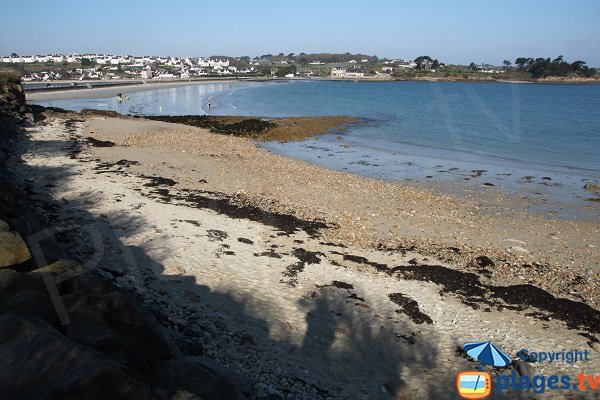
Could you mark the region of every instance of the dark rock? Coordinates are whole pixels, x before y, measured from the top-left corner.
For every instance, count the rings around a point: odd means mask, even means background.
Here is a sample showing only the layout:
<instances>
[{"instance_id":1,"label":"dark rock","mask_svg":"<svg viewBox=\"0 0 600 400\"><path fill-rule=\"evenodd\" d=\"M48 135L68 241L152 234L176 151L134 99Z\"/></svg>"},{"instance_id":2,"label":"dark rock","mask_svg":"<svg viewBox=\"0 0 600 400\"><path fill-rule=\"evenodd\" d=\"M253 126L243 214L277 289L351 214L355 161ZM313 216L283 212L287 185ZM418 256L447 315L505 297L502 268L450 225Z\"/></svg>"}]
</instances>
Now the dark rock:
<instances>
[{"instance_id":1,"label":"dark rock","mask_svg":"<svg viewBox=\"0 0 600 400\"><path fill-rule=\"evenodd\" d=\"M77 314L70 314L70 323L65 327L67 337L80 344L95 350L103 354L112 360L120 364L125 365L141 373L147 372L150 368L145 358L146 354L140 354L128 343L106 324L98 320Z\"/></svg>"},{"instance_id":2,"label":"dark rock","mask_svg":"<svg viewBox=\"0 0 600 400\"><path fill-rule=\"evenodd\" d=\"M0 317L0 372L0 398L9 400L14 399L102 399L112 398L126 399L153 399L149 386L125 369L99 353L81 346L65 337L41 319L34 317L25 317L5 314Z\"/></svg>"},{"instance_id":3,"label":"dark rock","mask_svg":"<svg viewBox=\"0 0 600 400\"><path fill-rule=\"evenodd\" d=\"M23 290L44 291L47 291L43 282L39 277L34 277L29 274L5 268L6 269L0 269L0 291L10 295Z\"/></svg>"},{"instance_id":4,"label":"dark rock","mask_svg":"<svg viewBox=\"0 0 600 400\"><path fill-rule=\"evenodd\" d=\"M28 290L22 290L12 294L6 306L6 311L10 311L13 315L30 316L34 316L39 318L51 325L58 324L58 314L53 306L52 301L48 293Z\"/></svg>"},{"instance_id":5,"label":"dark rock","mask_svg":"<svg viewBox=\"0 0 600 400\"><path fill-rule=\"evenodd\" d=\"M251 334L247 332L244 332L240 337L240 342L245 345L256 346L258 345L257 339Z\"/></svg>"},{"instance_id":6,"label":"dark rock","mask_svg":"<svg viewBox=\"0 0 600 400\"><path fill-rule=\"evenodd\" d=\"M494 263L489 257L485 256L480 256L476 258L477 265L484 268L495 265Z\"/></svg>"},{"instance_id":7,"label":"dark rock","mask_svg":"<svg viewBox=\"0 0 600 400\"><path fill-rule=\"evenodd\" d=\"M531 379L536 373L535 368L529 363L525 361L519 360L513 360L511 363L512 368L521 376L529 376Z\"/></svg>"},{"instance_id":8,"label":"dark rock","mask_svg":"<svg viewBox=\"0 0 600 400\"><path fill-rule=\"evenodd\" d=\"M130 346L140 359L145 360L145 365L150 367L173 356L173 346L166 333L152 316L128 293L113 286L107 286L113 291L106 293L89 293L81 291L77 291L63 297L66 310L73 319L80 318L106 325L126 343Z\"/></svg>"},{"instance_id":9,"label":"dark rock","mask_svg":"<svg viewBox=\"0 0 600 400\"><path fill-rule=\"evenodd\" d=\"M157 365L152 376L153 382L165 390L170 393L174 393L178 390L183 390L199 396L203 399L226 400L242 400L246 398L241 390L234 386L228 381L207 368L196 362L190 362L169 360Z\"/></svg>"},{"instance_id":10,"label":"dark rock","mask_svg":"<svg viewBox=\"0 0 600 400\"><path fill-rule=\"evenodd\" d=\"M209 358L201 356L185 356L185 361L201 366L220 378L228 382L232 385L240 389L242 393L249 397L253 395L255 391L255 382L251 379L241 374L223 366Z\"/></svg>"}]
</instances>

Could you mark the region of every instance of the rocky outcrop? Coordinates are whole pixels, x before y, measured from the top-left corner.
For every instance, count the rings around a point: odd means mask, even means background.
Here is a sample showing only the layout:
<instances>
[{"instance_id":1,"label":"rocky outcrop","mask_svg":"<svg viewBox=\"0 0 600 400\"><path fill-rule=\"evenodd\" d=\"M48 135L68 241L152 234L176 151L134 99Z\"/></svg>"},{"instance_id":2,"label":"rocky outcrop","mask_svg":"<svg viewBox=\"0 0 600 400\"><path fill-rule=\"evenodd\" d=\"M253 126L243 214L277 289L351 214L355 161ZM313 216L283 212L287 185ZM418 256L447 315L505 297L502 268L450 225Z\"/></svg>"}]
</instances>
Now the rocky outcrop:
<instances>
[{"instance_id":1,"label":"rocky outcrop","mask_svg":"<svg viewBox=\"0 0 600 400\"><path fill-rule=\"evenodd\" d=\"M23 238L46 228L37 217L25 194L21 193L10 178L4 162L14 150L13 146L20 133L17 127L28 122L28 109L19 85L10 85L0 90L0 355L0 399L168 399L175 398L198 399L245 399L254 386L218 366L185 357L203 354L196 342L175 337L171 331L160 324L138 296L116 286L97 270L88 270L68 258L60 246L52 240L44 240L39 245L49 265L39 268L32 257L32 250Z\"/></svg>"}]
</instances>

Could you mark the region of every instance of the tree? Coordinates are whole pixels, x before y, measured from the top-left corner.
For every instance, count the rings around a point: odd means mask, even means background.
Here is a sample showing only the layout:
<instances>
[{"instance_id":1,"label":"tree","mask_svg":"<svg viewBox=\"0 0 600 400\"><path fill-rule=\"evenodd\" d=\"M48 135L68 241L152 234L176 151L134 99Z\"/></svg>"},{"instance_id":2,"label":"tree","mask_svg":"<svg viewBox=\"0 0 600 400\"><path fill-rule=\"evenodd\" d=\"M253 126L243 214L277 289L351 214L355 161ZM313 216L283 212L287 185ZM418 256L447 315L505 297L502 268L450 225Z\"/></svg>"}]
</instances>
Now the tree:
<instances>
[{"instance_id":1,"label":"tree","mask_svg":"<svg viewBox=\"0 0 600 400\"><path fill-rule=\"evenodd\" d=\"M293 69L292 66L286 66L281 68L280 68L276 71L275 75L278 77L284 77L289 74L293 74L294 73L293 71L295 68Z\"/></svg>"},{"instance_id":2,"label":"tree","mask_svg":"<svg viewBox=\"0 0 600 400\"><path fill-rule=\"evenodd\" d=\"M84 66L89 66L93 65L92 60L91 60L88 58L82 58L81 61L81 65Z\"/></svg>"},{"instance_id":3,"label":"tree","mask_svg":"<svg viewBox=\"0 0 600 400\"><path fill-rule=\"evenodd\" d=\"M503 63L505 71L506 71L510 68L511 64L511 62L512 61L504 59L506 60L503 60Z\"/></svg>"},{"instance_id":4,"label":"tree","mask_svg":"<svg viewBox=\"0 0 600 400\"><path fill-rule=\"evenodd\" d=\"M525 66L525 64L527 64L529 59L524 57L520 57L515 60L515 65L517 65L519 70L523 70Z\"/></svg>"},{"instance_id":5,"label":"tree","mask_svg":"<svg viewBox=\"0 0 600 400\"><path fill-rule=\"evenodd\" d=\"M474 62L471 62L468 67L469 70L473 71L477 71L478 69Z\"/></svg>"},{"instance_id":6,"label":"tree","mask_svg":"<svg viewBox=\"0 0 600 400\"><path fill-rule=\"evenodd\" d=\"M578 72L583 70L585 66L586 62L585 61L577 60L571 64L571 69L572 67L573 72Z\"/></svg>"},{"instance_id":7,"label":"tree","mask_svg":"<svg viewBox=\"0 0 600 400\"><path fill-rule=\"evenodd\" d=\"M432 69L438 69L440 65L438 60L436 59L434 59L431 66Z\"/></svg>"},{"instance_id":8,"label":"tree","mask_svg":"<svg viewBox=\"0 0 600 400\"><path fill-rule=\"evenodd\" d=\"M412 60L415 62L417 71L418 70L429 69L430 66L433 61L431 57L427 56L420 56Z\"/></svg>"}]
</instances>

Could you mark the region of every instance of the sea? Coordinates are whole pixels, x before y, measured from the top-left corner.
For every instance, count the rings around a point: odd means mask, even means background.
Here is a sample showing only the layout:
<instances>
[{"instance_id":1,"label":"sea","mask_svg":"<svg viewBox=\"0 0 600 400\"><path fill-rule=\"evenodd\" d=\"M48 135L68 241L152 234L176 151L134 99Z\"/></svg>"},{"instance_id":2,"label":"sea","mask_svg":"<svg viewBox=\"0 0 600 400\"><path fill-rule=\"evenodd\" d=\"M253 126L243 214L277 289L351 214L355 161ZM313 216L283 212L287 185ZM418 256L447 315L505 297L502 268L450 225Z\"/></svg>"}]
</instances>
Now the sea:
<instances>
[{"instance_id":1,"label":"sea","mask_svg":"<svg viewBox=\"0 0 600 400\"><path fill-rule=\"evenodd\" d=\"M418 82L412 81L380 82L318 81L226 82L200 83L126 94L129 101L119 102L114 98L67 99L40 101L36 104L75 110L94 108L134 115L235 115L269 117L347 115L359 119L345 130L294 142L269 142L256 144L270 151L334 169L378 179L409 182L435 188L458 196L473 189L488 191L498 190L532 202L531 211L558 218L598 218L600 214L599 192L583 188L587 184L600 185L600 85L543 84L521 83Z\"/></svg>"}]
</instances>

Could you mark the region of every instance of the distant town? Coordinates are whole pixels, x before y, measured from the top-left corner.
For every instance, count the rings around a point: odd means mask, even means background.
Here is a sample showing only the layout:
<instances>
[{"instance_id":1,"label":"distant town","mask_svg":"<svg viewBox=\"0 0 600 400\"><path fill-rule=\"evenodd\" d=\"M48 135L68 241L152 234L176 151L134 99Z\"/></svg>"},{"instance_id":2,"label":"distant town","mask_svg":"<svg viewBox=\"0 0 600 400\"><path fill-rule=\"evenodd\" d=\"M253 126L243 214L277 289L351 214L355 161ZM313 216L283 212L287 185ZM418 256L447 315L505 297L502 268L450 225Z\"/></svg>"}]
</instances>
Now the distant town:
<instances>
[{"instance_id":1,"label":"distant town","mask_svg":"<svg viewBox=\"0 0 600 400\"><path fill-rule=\"evenodd\" d=\"M576 78L598 78L598 71L594 68L589 68L584 61L566 62L561 55L554 59L518 57L514 62L505 59L500 66L472 62L468 65L447 64L428 56L421 56L411 60L381 58L359 54L331 54L327 53L311 54L267 54L253 58L220 56L201 57L153 56L138 56L88 53L84 54L71 54L21 55L14 53L0 57L0 65L5 69L18 70L24 82L44 82L62 80L111 80L115 79L162 80L192 79L206 77L258 77L301 78L322 77L346 79L440 79L459 80L536 79L553 77Z\"/></svg>"}]
</instances>

